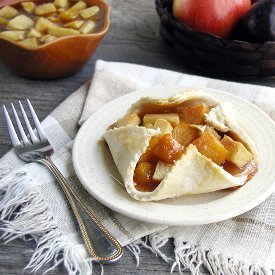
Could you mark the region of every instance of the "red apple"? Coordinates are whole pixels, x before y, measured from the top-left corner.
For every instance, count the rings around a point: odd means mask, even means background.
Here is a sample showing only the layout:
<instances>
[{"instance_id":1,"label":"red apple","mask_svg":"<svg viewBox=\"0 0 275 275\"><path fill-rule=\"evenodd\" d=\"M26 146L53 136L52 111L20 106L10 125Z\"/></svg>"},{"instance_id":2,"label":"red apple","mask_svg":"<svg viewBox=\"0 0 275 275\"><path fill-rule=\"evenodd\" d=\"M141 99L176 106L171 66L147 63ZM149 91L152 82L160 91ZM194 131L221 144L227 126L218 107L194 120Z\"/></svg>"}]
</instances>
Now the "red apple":
<instances>
[{"instance_id":1,"label":"red apple","mask_svg":"<svg viewBox=\"0 0 275 275\"><path fill-rule=\"evenodd\" d=\"M247 13L251 6L251 0L173 0L173 13L174 17L181 21L196 31L205 32L217 35L223 38L229 38L234 28L242 16Z\"/></svg>"}]
</instances>

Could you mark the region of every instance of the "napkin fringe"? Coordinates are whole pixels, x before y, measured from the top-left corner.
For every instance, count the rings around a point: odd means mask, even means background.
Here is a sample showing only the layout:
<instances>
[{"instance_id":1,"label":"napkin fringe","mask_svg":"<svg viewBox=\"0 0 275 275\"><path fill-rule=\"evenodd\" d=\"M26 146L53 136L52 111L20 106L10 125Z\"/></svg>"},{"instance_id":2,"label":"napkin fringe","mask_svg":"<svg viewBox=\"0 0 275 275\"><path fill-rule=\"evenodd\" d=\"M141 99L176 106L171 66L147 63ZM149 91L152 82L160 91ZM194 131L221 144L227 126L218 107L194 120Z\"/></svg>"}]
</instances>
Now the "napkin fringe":
<instances>
[{"instance_id":1,"label":"napkin fringe","mask_svg":"<svg viewBox=\"0 0 275 275\"><path fill-rule=\"evenodd\" d=\"M20 169L10 173L4 172L0 168L0 230L2 234L0 239L6 243L18 238L25 240L33 239L37 245L29 262L25 269L29 269L33 272L37 272L41 267L51 262L52 266L44 274L58 266L63 262L69 274L92 274L93 260L83 257L83 245L75 245L71 240L75 236L67 235L63 235L59 229L55 220L52 212L45 201L42 194L34 187L37 185L29 174L25 169Z\"/></svg>"},{"instance_id":2,"label":"napkin fringe","mask_svg":"<svg viewBox=\"0 0 275 275\"><path fill-rule=\"evenodd\" d=\"M211 274L244 275L242 274L257 275L263 275L272 274L272 270L268 270L262 267L254 265L250 265L240 261L234 259L230 259L212 251L206 250L199 246L192 245L188 243L182 241L177 239L174 240L175 248L175 261L171 269L172 273L176 267L181 274L185 270L190 270L191 274L196 275L201 275L205 274L201 270L202 265Z\"/></svg>"},{"instance_id":3,"label":"napkin fringe","mask_svg":"<svg viewBox=\"0 0 275 275\"><path fill-rule=\"evenodd\" d=\"M212 251L206 250L199 246L192 245L175 238L174 241L175 248L174 249L174 259L164 254L161 250L162 247L167 244L170 238L165 233L163 234L158 232L150 235L140 240L133 242L127 246L128 250L136 257L137 267L139 264L139 257L141 252L140 247L141 246L149 250L157 256L161 257L165 262L173 262L171 269L171 273L176 270L181 274L185 271L190 271L192 275L201 275L205 274L200 267L203 267L211 274L219 275L223 274L230 275L272 275L272 270L268 270L262 267L251 265L232 259L227 258L222 255Z\"/></svg>"}]
</instances>

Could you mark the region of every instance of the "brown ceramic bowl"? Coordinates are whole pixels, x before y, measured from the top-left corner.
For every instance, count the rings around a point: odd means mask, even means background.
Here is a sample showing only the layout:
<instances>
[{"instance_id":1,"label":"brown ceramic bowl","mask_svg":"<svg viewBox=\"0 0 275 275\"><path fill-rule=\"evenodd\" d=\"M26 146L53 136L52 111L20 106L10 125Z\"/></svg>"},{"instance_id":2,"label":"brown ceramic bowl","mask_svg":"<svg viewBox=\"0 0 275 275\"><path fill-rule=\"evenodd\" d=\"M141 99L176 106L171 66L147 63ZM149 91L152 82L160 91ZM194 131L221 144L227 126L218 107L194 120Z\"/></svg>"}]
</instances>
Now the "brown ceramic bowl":
<instances>
[{"instance_id":1,"label":"brown ceramic bowl","mask_svg":"<svg viewBox=\"0 0 275 275\"><path fill-rule=\"evenodd\" d=\"M102 9L104 16L103 25L100 31L95 33L84 35L68 36L60 38L52 42L34 48L21 45L16 42L0 37L0 61L7 66L10 70L19 75L34 79L50 79L62 77L70 75L79 70L83 65L87 63L92 54L94 53L100 42L108 30L109 24L110 7L103 0L84 0L89 5L97 5ZM13 2L24 2L11 0ZM10 1L3 1L7 4Z\"/></svg>"}]
</instances>

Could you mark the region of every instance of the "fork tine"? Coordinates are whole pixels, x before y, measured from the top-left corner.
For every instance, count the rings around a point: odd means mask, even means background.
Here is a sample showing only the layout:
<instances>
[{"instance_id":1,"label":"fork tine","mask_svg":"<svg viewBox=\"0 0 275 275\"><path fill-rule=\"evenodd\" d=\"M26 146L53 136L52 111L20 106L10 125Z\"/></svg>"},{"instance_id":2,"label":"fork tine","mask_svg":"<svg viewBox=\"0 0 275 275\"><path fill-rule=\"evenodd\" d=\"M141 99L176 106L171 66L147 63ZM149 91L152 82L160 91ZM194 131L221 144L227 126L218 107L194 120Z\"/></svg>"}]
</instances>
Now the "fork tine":
<instances>
[{"instance_id":1,"label":"fork tine","mask_svg":"<svg viewBox=\"0 0 275 275\"><path fill-rule=\"evenodd\" d=\"M40 140L47 140L47 138L44 132L40 122L32 106L32 105L28 98L27 101L32 117L36 128L39 136L40 138Z\"/></svg>"},{"instance_id":2,"label":"fork tine","mask_svg":"<svg viewBox=\"0 0 275 275\"><path fill-rule=\"evenodd\" d=\"M23 106L21 102L22 101L18 101L21 112L23 116L23 118L27 127L29 135L30 135L31 140L33 143L37 143L39 141L34 132L31 126L28 118L26 114Z\"/></svg>"},{"instance_id":3,"label":"fork tine","mask_svg":"<svg viewBox=\"0 0 275 275\"><path fill-rule=\"evenodd\" d=\"M29 145L30 143L30 142L27 137L21 123L19 118L17 114L17 112L12 102L11 105L14 115L18 128L22 138L23 142L25 145Z\"/></svg>"},{"instance_id":4,"label":"fork tine","mask_svg":"<svg viewBox=\"0 0 275 275\"><path fill-rule=\"evenodd\" d=\"M21 145L21 144L18 138L12 122L9 115L7 110L5 106L6 105L3 105L3 109L7 125L10 136L13 146Z\"/></svg>"}]
</instances>

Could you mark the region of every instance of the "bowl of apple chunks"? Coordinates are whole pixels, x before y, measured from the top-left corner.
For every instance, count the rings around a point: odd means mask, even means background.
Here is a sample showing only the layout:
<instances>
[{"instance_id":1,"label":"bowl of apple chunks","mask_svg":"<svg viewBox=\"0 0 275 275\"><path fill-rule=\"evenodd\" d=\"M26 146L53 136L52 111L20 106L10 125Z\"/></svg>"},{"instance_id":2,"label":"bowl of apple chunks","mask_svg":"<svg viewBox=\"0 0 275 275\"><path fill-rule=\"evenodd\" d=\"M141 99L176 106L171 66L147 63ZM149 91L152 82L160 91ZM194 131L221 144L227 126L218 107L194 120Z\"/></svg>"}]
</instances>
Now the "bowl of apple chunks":
<instances>
[{"instance_id":1,"label":"bowl of apple chunks","mask_svg":"<svg viewBox=\"0 0 275 275\"><path fill-rule=\"evenodd\" d=\"M83 0L79 1L71 0L57 0L53 1L20 1L13 5L0 6L0 60L8 67L17 74L31 78L48 79L66 76L72 74L83 66L89 59L94 52L109 28L109 18L110 8L104 1L96 0Z\"/></svg>"},{"instance_id":2,"label":"bowl of apple chunks","mask_svg":"<svg viewBox=\"0 0 275 275\"><path fill-rule=\"evenodd\" d=\"M257 167L253 162L253 155L245 146L242 142L238 140L234 134L229 132L225 133L217 131L216 129L205 122L205 115L213 108L204 104L189 106L169 111L165 110L165 113L151 113L139 115L135 113L130 114L116 124L115 127L121 127L129 125L137 125L149 128L160 130L161 135L151 138L148 148L141 156L136 166L134 174L134 180L136 184L136 190L148 192L153 191L169 172L174 162L178 160L185 151L186 147L190 144L196 145L198 152L210 159L229 173L234 176L246 175L248 180L252 178L257 171Z\"/></svg>"}]
</instances>

